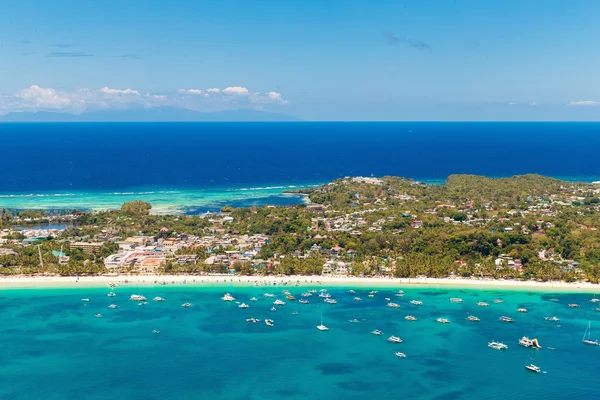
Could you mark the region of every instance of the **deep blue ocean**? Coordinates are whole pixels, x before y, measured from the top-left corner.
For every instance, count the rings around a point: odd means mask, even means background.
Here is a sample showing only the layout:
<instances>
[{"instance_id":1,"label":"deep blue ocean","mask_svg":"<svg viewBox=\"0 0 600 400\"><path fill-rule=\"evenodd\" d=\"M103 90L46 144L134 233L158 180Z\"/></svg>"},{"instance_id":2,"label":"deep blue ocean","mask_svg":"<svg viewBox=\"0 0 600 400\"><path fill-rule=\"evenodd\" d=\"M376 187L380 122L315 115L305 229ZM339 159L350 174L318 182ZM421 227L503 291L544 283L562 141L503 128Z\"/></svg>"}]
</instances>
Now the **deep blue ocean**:
<instances>
[{"instance_id":1,"label":"deep blue ocean","mask_svg":"<svg viewBox=\"0 0 600 400\"><path fill-rule=\"evenodd\" d=\"M180 211L195 212L229 203L236 205L263 203L286 204L300 201L297 197L281 196L283 189L324 183L340 177L362 175L397 175L432 182L443 182L449 174L468 173L497 177L528 173L536 173L573 180L600 181L600 165L597 160L600 147L600 123L446 123L403 122L399 123L38 123L0 124L0 206L15 208L61 208L67 207L106 208L134 197L150 196L149 200L163 206L165 212L175 208Z\"/></svg>"},{"instance_id":2,"label":"deep blue ocean","mask_svg":"<svg viewBox=\"0 0 600 400\"><path fill-rule=\"evenodd\" d=\"M346 288L328 288L338 304L326 304L315 294L307 305L291 302L270 311L275 298L284 299L282 287L256 288L225 284L220 287L130 286L116 288L117 297L107 297L109 288L43 289L11 289L0 292L0 396L1 400L42 399L50 400L109 399L138 400L190 399L257 400L328 398L353 400L374 399L582 399L598 400L599 388L600 347L581 343L590 320L593 338L600 338L600 312L594 311L598 303L591 303L592 293L550 293L492 289L468 290L405 286L405 297L393 296L398 288L380 288L374 298L368 298L366 287L351 295ZM543 349L526 349L516 343L524 335L538 339ZM246 310L220 300L225 291L251 306ZM146 295L150 302L143 306L127 299L133 293ZM249 317L274 319L274 327L244 321ZM503 341L509 349L501 351L486 347L490 340ZM532 362L544 371L538 375L523 368ZM330 330L325 333L316 329L321 317ZM386 297L400 304L400 309L386 307ZM514 318L514 323L502 323L498 319L502 314ZM392 334L404 340L396 345L386 340ZM305 287L289 288L298 299ZM449 297L462 297L464 303L450 303ZM471 314L480 317L480 323L465 320ZM449 318L450 324L436 323L438 317ZM413 298L423 301L422 307L410 304ZM518 307L527 307L529 314L516 313ZM150 300L156 295L167 299L161 303ZM371 334L374 328L383 331L382 337ZM479 301L487 301L490 307L477 307ZM417 316L417 321L406 321L405 315ZM580 303L581 308L568 308L568 303ZM181 308L183 302L192 302L194 307ZM405 352L406 358L395 357L396 351ZM556 315L558 322L544 320ZM353 301L353 296L361 296L362 302ZM108 309L112 302L121 308ZM276 298L263 297L269 291ZM495 304L494 299L502 299L505 303Z\"/></svg>"}]
</instances>

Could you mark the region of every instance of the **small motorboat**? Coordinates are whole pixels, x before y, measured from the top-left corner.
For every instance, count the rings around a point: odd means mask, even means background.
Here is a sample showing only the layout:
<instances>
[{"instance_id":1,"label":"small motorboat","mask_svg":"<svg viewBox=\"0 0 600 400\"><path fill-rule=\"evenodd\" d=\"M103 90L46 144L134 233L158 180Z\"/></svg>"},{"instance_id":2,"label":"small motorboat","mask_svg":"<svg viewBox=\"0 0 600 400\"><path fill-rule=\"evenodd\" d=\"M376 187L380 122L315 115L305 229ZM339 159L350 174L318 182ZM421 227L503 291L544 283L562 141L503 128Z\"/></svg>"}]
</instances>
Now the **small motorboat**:
<instances>
[{"instance_id":1,"label":"small motorboat","mask_svg":"<svg viewBox=\"0 0 600 400\"><path fill-rule=\"evenodd\" d=\"M246 303L242 303L237 307L244 309L249 308L249 305L245 304Z\"/></svg>"},{"instance_id":2,"label":"small motorboat","mask_svg":"<svg viewBox=\"0 0 600 400\"><path fill-rule=\"evenodd\" d=\"M517 311L517 312L522 313L528 313L528 309L524 308L519 308Z\"/></svg>"},{"instance_id":3,"label":"small motorboat","mask_svg":"<svg viewBox=\"0 0 600 400\"><path fill-rule=\"evenodd\" d=\"M509 347L505 344L500 342L493 341L488 343L488 347L498 350L505 350Z\"/></svg>"},{"instance_id":4,"label":"small motorboat","mask_svg":"<svg viewBox=\"0 0 600 400\"><path fill-rule=\"evenodd\" d=\"M292 311L292 315L299 315L299 312L298 311L294 311L293 313Z\"/></svg>"},{"instance_id":5,"label":"small motorboat","mask_svg":"<svg viewBox=\"0 0 600 400\"><path fill-rule=\"evenodd\" d=\"M153 329L153 333L156 334L160 334L160 331L155 329L154 331Z\"/></svg>"},{"instance_id":6,"label":"small motorboat","mask_svg":"<svg viewBox=\"0 0 600 400\"><path fill-rule=\"evenodd\" d=\"M348 321L351 323L357 323L361 322L357 319L355 318Z\"/></svg>"},{"instance_id":7,"label":"small motorboat","mask_svg":"<svg viewBox=\"0 0 600 400\"><path fill-rule=\"evenodd\" d=\"M495 299L494 302L496 304L500 304L504 302L504 300L500 299Z\"/></svg>"},{"instance_id":8,"label":"small motorboat","mask_svg":"<svg viewBox=\"0 0 600 400\"><path fill-rule=\"evenodd\" d=\"M107 307L110 309L115 309L119 308L119 306L115 304L112 304Z\"/></svg>"},{"instance_id":9,"label":"small motorboat","mask_svg":"<svg viewBox=\"0 0 600 400\"><path fill-rule=\"evenodd\" d=\"M487 307L490 305L486 302L481 301L477 303L477 306L483 307Z\"/></svg>"},{"instance_id":10,"label":"small motorboat","mask_svg":"<svg viewBox=\"0 0 600 400\"><path fill-rule=\"evenodd\" d=\"M246 322L253 323L261 322L260 321L260 319L252 318L248 318L247 317Z\"/></svg>"},{"instance_id":11,"label":"small motorboat","mask_svg":"<svg viewBox=\"0 0 600 400\"><path fill-rule=\"evenodd\" d=\"M419 305L423 305L423 302L418 300L411 300L410 303L414 305L421 306Z\"/></svg>"},{"instance_id":12,"label":"small motorboat","mask_svg":"<svg viewBox=\"0 0 600 400\"><path fill-rule=\"evenodd\" d=\"M353 294L355 293L355 291L351 289L348 291L348 293Z\"/></svg>"},{"instance_id":13,"label":"small motorboat","mask_svg":"<svg viewBox=\"0 0 600 400\"><path fill-rule=\"evenodd\" d=\"M457 303L461 303L464 301L460 298L450 298L450 302Z\"/></svg>"},{"instance_id":14,"label":"small motorboat","mask_svg":"<svg viewBox=\"0 0 600 400\"><path fill-rule=\"evenodd\" d=\"M378 336L383 334L383 332L379 330L376 330L372 331L372 335L373 334Z\"/></svg>"},{"instance_id":15,"label":"small motorboat","mask_svg":"<svg viewBox=\"0 0 600 400\"><path fill-rule=\"evenodd\" d=\"M273 304L276 305L282 306L285 305L285 302L282 301L278 299L274 301Z\"/></svg>"},{"instance_id":16,"label":"small motorboat","mask_svg":"<svg viewBox=\"0 0 600 400\"><path fill-rule=\"evenodd\" d=\"M390 302L391 303L387 303L387 307L392 308L400 308L400 305L396 303Z\"/></svg>"},{"instance_id":17,"label":"small motorboat","mask_svg":"<svg viewBox=\"0 0 600 400\"><path fill-rule=\"evenodd\" d=\"M250 301L257 301L257 298L256 297L252 297L251 299L250 297Z\"/></svg>"},{"instance_id":18,"label":"small motorboat","mask_svg":"<svg viewBox=\"0 0 600 400\"><path fill-rule=\"evenodd\" d=\"M185 304L184 302L181 306L185 308L193 307L191 306L194 304L187 302Z\"/></svg>"},{"instance_id":19,"label":"small motorboat","mask_svg":"<svg viewBox=\"0 0 600 400\"><path fill-rule=\"evenodd\" d=\"M110 292L106 295L109 297L115 297L116 295L117 294L113 292Z\"/></svg>"},{"instance_id":20,"label":"small motorboat","mask_svg":"<svg viewBox=\"0 0 600 400\"><path fill-rule=\"evenodd\" d=\"M265 322L266 325L272 327L274 326L274 321L271 319L266 319Z\"/></svg>"},{"instance_id":21,"label":"small motorboat","mask_svg":"<svg viewBox=\"0 0 600 400\"><path fill-rule=\"evenodd\" d=\"M525 368L533 372L539 373L542 370L537 366L536 366L533 364L528 364L530 365L526 365Z\"/></svg>"},{"instance_id":22,"label":"small motorboat","mask_svg":"<svg viewBox=\"0 0 600 400\"><path fill-rule=\"evenodd\" d=\"M417 319L417 318L411 315L407 315L406 317L405 315L405 320L412 321L416 321Z\"/></svg>"},{"instance_id":23,"label":"small motorboat","mask_svg":"<svg viewBox=\"0 0 600 400\"><path fill-rule=\"evenodd\" d=\"M337 301L331 298L328 298L324 299L324 302L330 304L336 304L337 302Z\"/></svg>"},{"instance_id":24,"label":"small motorboat","mask_svg":"<svg viewBox=\"0 0 600 400\"><path fill-rule=\"evenodd\" d=\"M387 340L392 343L402 343L402 339L396 336L392 335Z\"/></svg>"},{"instance_id":25,"label":"small motorboat","mask_svg":"<svg viewBox=\"0 0 600 400\"><path fill-rule=\"evenodd\" d=\"M546 322L547 321L558 322L559 320L560 319L555 316L551 317L545 317Z\"/></svg>"},{"instance_id":26,"label":"small motorboat","mask_svg":"<svg viewBox=\"0 0 600 400\"><path fill-rule=\"evenodd\" d=\"M498 319L502 322L504 322L511 323L515 321L511 318L506 316L502 316Z\"/></svg>"},{"instance_id":27,"label":"small motorboat","mask_svg":"<svg viewBox=\"0 0 600 400\"><path fill-rule=\"evenodd\" d=\"M130 300L133 301L145 301L147 300L145 296L141 295L133 294L130 296Z\"/></svg>"},{"instance_id":28,"label":"small motorboat","mask_svg":"<svg viewBox=\"0 0 600 400\"><path fill-rule=\"evenodd\" d=\"M272 311L274 312L277 311L276 307L272 307L271 310Z\"/></svg>"},{"instance_id":29,"label":"small motorboat","mask_svg":"<svg viewBox=\"0 0 600 400\"><path fill-rule=\"evenodd\" d=\"M579 304L571 303L573 304L568 304L568 307L572 308L576 308L580 307Z\"/></svg>"},{"instance_id":30,"label":"small motorboat","mask_svg":"<svg viewBox=\"0 0 600 400\"><path fill-rule=\"evenodd\" d=\"M309 300L304 299L300 299L298 302L301 304L309 304Z\"/></svg>"},{"instance_id":31,"label":"small motorboat","mask_svg":"<svg viewBox=\"0 0 600 400\"><path fill-rule=\"evenodd\" d=\"M229 293L225 293L223 297L220 299L224 301L228 301L230 302L235 300L235 298L230 294Z\"/></svg>"},{"instance_id":32,"label":"small motorboat","mask_svg":"<svg viewBox=\"0 0 600 400\"><path fill-rule=\"evenodd\" d=\"M82 298L81 301L83 302L87 302L85 303L90 302L90 299L88 298Z\"/></svg>"},{"instance_id":33,"label":"small motorboat","mask_svg":"<svg viewBox=\"0 0 600 400\"><path fill-rule=\"evenodd\" d=\"M406 358L406 354L401 352L397 352L394 354L398 357L402 358Z\"/></svg>"},{"instance_id":34,"label":"small motorboat","mask_svg":"<svg viewBox=\"0 0 600 400\"><path fill-rule=\"evenodd\" d=\"M96 316L94 317L98 318L102 318L102 314L98 314L100 313L94 315Z\"/></svg>"},{"instance_id":35,"label":"small motorboat","mask_svg":"<svg viewBox=\"0 0 600 400\"><path fill-rule=\"evenodd\" d=\"M359 297L354 297L353 300L356 301L361 301L361 298Z\"/></svg>"},{"instance_id":36,"label":"small motorboat","mask_svg":"<svg viewBox=\"0 0 600 400\"><path fill-rule=\"evenodd\" d=\"M480 318L477 317L472 315L469 315L466 319L470 321L476 322L480 322Z\"/></svg>"},{"instance_id":37,"label":"small motorboat","mask_svg":"<svg viewBox=\"0 0 600 400\"><path fill-rule=\"evenodd\" d=\"M164 298L157 296L153 298L153 301L157 302L161 302L165 300Z\"/></svg>"},{"instance_id":38,"label":"small motorboat","mask_svg":"<svg viewBox=\"0 0 600 400\"><path fill-rule=\"evenodd\" d=\"M439 323L446 324L450 323L450 321L448 319L444 318L438 318L436 321Z\"/></svg>"}]
</instances>

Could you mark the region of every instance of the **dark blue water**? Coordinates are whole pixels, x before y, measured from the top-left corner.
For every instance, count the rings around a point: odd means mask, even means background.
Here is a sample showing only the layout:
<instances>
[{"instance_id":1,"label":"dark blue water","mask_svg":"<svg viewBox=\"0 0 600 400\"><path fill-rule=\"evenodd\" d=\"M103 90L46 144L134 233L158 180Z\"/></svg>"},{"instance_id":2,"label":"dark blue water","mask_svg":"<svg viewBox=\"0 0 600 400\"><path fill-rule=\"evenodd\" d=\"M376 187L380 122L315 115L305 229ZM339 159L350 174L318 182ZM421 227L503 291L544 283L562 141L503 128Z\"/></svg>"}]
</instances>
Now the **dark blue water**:
<instances>
[{"instance_id":1,"label":"dark blue water","mask_svg":"<svg viewBox=\"0 0 600 400\"><path fill-rule=\"evenodd\" d=\"M576 179L595 180L600 174L600 164L596 161L600 146L600 123L404 123L140 123L0 124L2 156L0 160L0 193L67 190L113 190L123 188L156 186L177 188L236 187L323 182L349 175L397 175L426 180L442 180L453 173L469 173L496 176L532 173Z\"/></svg>"}]
</instances>

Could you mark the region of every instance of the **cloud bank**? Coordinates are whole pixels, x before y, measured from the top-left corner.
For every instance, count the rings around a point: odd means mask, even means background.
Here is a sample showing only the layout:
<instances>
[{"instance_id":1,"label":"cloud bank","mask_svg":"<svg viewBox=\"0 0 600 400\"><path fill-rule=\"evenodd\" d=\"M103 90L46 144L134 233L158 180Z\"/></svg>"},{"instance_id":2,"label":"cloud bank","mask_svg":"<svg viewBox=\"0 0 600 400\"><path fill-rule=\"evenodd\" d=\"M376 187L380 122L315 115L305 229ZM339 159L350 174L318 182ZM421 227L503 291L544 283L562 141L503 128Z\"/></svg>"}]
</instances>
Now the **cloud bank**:
<instances>
[{"instance_id":1,"label":"cloud bank","mask_svg":"<svg viewBox=\"0 0 600 400\"><path fill-rule=\"evenodd\" d=\"M232 86L221 89L217 88L199 89L195 88L185 89L180 89L173 93L158 94L146 93L130 88L123 89L106 87L98 89L83 88L74 90L63 90L32 85L11 95L0 95L0 114L23 111L56 111L70 113L81 113L87 111L113 109L117 110L141 108L166 107L174 107L206 112L242 109L263 109L267 107L275 107L289 104L279 92L252 92L248 88L240 86Z\"/></svg>"},{"instance_id":2,"label":"cloud bank","mask_svg":"<svg viewBox=\"0 0 600 400\"><path fill-rule=\"evenodd\" d=\"M600 101L584 100L586 101L572 101L567 104L569 106L600 106Z\"/></svg>"}]
</instances>

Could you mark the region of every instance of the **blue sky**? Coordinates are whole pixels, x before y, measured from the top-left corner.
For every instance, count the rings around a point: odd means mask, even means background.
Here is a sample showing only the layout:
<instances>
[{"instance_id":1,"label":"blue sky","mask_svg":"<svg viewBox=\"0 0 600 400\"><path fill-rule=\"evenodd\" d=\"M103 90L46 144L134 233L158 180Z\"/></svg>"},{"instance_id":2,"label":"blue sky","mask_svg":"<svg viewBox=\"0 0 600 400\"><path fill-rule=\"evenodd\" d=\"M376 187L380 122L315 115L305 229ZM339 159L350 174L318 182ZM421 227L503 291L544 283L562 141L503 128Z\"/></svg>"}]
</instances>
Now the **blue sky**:
<instances>
[{"instance_id":1,"label":"blue sky","mask_svg":"<svg viewBox=\"0 0 600 400\"><path fill-rule=\"evenodd\" d=\"M135 1L3 1L0 16L0 112L45 110L80 112L101 108L173 106L208 111L241 108L256 108L314 120L600 120L600 2L580 0L480 1L305 0Z\"/></svg>"}]
</instances>

